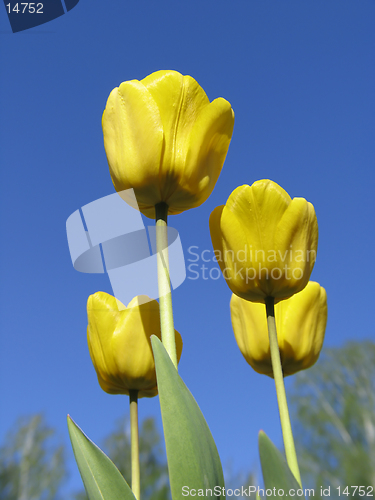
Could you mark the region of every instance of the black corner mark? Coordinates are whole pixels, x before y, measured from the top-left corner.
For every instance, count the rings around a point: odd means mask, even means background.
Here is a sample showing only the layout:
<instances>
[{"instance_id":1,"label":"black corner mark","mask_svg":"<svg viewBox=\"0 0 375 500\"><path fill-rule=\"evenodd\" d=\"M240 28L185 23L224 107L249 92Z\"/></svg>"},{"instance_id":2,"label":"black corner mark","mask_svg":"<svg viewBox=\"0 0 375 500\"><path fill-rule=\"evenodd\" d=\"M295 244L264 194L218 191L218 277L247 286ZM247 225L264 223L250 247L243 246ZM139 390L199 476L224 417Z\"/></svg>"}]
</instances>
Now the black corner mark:
<instances>
[{"instance_id":1,"label":"black corner mark","mask_svg":"<svg viewBox=\"0 0 375 500\"><path fill-rule=\"evenodd\" d=\"M4 0L4 4L11 26L13 33L22 31L44 24L61 16L65 13L63 4L62 3L63 0L44 0L33 2L26 2L11 0ZM69 11L78 4L79 0L64 0L66 11Z\"/></svg>"}]
</instances>

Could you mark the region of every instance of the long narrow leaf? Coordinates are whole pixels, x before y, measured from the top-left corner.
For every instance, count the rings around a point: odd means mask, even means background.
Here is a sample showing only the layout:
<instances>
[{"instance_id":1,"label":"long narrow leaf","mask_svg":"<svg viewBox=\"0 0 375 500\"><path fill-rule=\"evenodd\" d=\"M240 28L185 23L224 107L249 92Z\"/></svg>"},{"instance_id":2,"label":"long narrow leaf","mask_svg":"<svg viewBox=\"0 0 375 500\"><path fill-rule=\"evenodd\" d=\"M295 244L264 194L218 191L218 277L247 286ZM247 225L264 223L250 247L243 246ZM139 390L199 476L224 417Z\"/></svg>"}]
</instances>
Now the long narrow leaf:
<instances>
[{"instance_id":1,"label":"long narrow leaf","mask_svg":"<svg viewBox=\"0 0 375 500\"><path fill-rule=\"evenodd\" d=\"M165 439L172 496L173 500L179 500L184 496L211 496L217 498L225 499L224 481L221 463L215 444L208 426L198 405L176 370L165 349L157 337L152 336L152 344L155 361L158 387Z\"/></svg>"},{"instance_id":2,"label":"long narrow leaf","mask_svg":"<svg viewBox=\"0 0 375 500\"><path fill-rule=\"evenodd\" d=\"M301 495L297 494L297 490L301 494L301 488L289 468L285 459L281 453L263 431L260 431L259 436L259 450L265 489L273 490L273 495L267 495L267 497L280 497L291 496L290 490L294 490L294 495L300 498L305 498Z\"/></svg>"},{"instance_id":3,"label":"long narrow leaf","mask_svg":"<svg viewBox=\"0 0 375 500\"><path fill-rule=\"evenodd\" d=\"M76 460L87 494L90 500L135 500L135 497L127 483L121 474L113 463L82 431L68 415L68 428L73 449Z\"/></svg>"}]
</instances>

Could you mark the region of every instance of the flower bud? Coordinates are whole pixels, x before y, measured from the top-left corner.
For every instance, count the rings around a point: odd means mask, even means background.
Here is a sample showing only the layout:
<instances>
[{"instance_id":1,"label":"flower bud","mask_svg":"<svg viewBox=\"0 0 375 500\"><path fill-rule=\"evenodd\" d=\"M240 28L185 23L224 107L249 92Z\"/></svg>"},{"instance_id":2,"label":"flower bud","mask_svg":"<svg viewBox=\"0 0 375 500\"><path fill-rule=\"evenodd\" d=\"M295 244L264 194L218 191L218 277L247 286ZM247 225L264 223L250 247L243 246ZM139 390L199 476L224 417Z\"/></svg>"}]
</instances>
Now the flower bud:
<instances>
[{"instance_id":1,"label":"flower bud","mask_svg":"<svg viewBox=\"0 0 375 500\"><path fill-rule=\"evenodd\" d=\"M134 80L124 82L110 93L102 119L104 143L111 176L115 189L119 192L132 188L141 212L148 217L155 218L155 205L163 201L169 206L168 214L177 214L200 205L209 197L220 174L227 152L233 131L234 115L230 103L221 97L210 102L204 91L192 77L182 75L175 71L157 71L140 81Z\"/></svg>"},{"instance_id":2,"label":"flower bud","mask_svg":"<svg viewBox=\"0 0 375 500\"><path fill-rule=\"evenodd\" d=\"M154 397L157 393L157 385L154 361L150 336L155 335L161 340L160 318L158 302L145 296L135 297L126 308L114 297L104 292L98 292L88 298L87 308L88 320L87 336L90 355L96 371L101 388L106 392L112 394L129 394L129 390L138 390L138 397ZM175 330L177 356L179 361L182 351L182 340L180 334Z\"/></svg>"},{"instance_id":3,"label":"flower bud","mask_svg":"<svg viewBox=\"0 0 375 500\"><path fill-rule=\"evenodd\" d=\"M259 180L251 186L245 185L239 187L232 192L225 205L217 207L211 214L210 219L211 238L217 260L230 289L241 298L255 302L265 302L265 297L275 297L275 302L289 297L303 289L308 282L316 259L318 239L318 225L313 205L302 198L291 198L280 186L269 180Z\"/></svg>"}]
</instances>

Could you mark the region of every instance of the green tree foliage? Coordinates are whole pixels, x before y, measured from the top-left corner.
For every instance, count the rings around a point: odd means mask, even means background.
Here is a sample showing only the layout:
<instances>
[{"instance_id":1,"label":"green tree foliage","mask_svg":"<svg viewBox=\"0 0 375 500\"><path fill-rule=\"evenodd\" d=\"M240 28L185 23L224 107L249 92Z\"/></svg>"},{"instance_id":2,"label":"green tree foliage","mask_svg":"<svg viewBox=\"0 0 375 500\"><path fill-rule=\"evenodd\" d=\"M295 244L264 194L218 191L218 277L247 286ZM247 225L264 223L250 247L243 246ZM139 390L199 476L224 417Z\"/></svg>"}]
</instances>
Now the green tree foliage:
<instances>
[{"instance_id":1,"label":"green tree foliage","mask_svg":"<svg viewBox=\"0 0 375 500\"><path fill-rule=\"evenodd\" d=\"M63 446L56 441L55 431L47 426L42 415L38 414L34 416L20 419L6 437L5 442L0 448L0 500L59 500L58 491L66 474L64 460Z\"/></svg>"},{"instance_id":2,"label":"green tree foliage","mask_svg":"<svg viewBox=\"0 0 375 500\"><path fill-rule=\"evenodd\" d=\"M330 497L338 496L337 486L341 488L341 495L347 498L361 496L358 491L356 495L351 494L354 490L351 486L375 487L375 344L371 342L351 342L340 348L324 349L318 363L311 369L297 374L290 392L290 398L293 417L293 425L299 460L305 484L315 487L315 497L320 497L320 487L331 487ZM348 496L342 493L345 486L349 486ZM364 491L372 492L370 488ZM375 495L375 488L371 496Z\"/></svg>"},{"instance_id":3,"label":"green tree foliage","mask_svg":"<svg viewBox=\"0 0 375 500\"><path fill-rule=\"evenodd\" d=\"M162 439L159 433L154 418L147 418L142 423L139 434L140 460L141 486L141 498L144 500L166 500L170 498L168 472L165 451L162 444ZM114 432L105 440L104 447L111 459L116 465L127 481L129 485L131 484L130 475L131 470L130 463L130 426L128 418L124 418L118 422Z\"/></svg>"},{"instance_id":4,"label":"green tree foliage","mask_svg":"<svg viewBox=\"0 0 375 500\"><path fill-rule=\"evenodd\" d=\"M230 490L234 491L237 490L232 496L239 500L244 499L249 497L247 496L241 496L242 486L246 492L249 492L249 486L258 487L260 483L259 477L257 473L257 468L255 464L250 472L241 470L234 470L231 462L228 462L224 470L225 484L226 491ZM254 492L252 495L255 498Z\"/></svg>"},{"instance_id":5,"label":"green tree foliage","mask_svg":"<svg viewBox=\"0 0 375 500\"><path fill-rule=\"evenodd\" d=\"M329 498L338 498L337 486L341 488L341 498L364 497L363 490L354 495L352 486L375 487L375 342L351 342L341 348L324 349L318 362L313 368L297 374L289 391L294 431L303 478L303 487L316 489L314 498L327 498L320 494L322 488L331 488ZM47 426L41 414L21 419L9 433L0 449L0 500L59 500L62 483L66 476L63 447L57 442L54 430ZM161 436L152 417L142 421L140 432L140 450L142 493L142 500L170 500L166 458ZM114 430L105 440L103 448L130 484L130 421L125 417L117 423ZM235 475L231 470L226 473L226 487L233 488L248 484L257 485L256 478L249 475ZM74 496L75 500L87 500L86 494L82 490Z\"/></svg>"}]
</instances>

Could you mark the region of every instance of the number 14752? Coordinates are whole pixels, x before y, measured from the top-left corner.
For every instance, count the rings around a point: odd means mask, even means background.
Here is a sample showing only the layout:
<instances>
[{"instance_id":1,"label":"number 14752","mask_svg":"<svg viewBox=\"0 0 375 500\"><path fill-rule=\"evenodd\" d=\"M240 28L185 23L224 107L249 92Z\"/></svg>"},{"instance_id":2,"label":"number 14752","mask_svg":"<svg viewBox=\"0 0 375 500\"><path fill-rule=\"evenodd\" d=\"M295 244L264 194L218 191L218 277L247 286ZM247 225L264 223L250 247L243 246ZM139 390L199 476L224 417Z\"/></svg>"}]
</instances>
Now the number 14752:
<instances>
[{"instance_id":1,"label":"number 14752","mask_svg":"<svg viewBox=\"0 0 375 500\"><path fill-rule=\"evenodd\" d=\"M5 6L8 8L8 13L14 12L18 14L19 13L23 14L26 13L39 13L43 14L43 4L41 3L16 3L11 9L11 5L10 3Z\"/></svg>"},{"instance_id":2,"label":"number 14752","mask_svg":"<svg viewBox=\"0 0 375 500\"><path fill-rule=\"evenodd\" d=\"M373 497L374 495L374 488L371 486L347 486L344 488L337 487L338 492L338 496L346 495L347 496L360 496Z\"/></svg>"}]
</instances>

